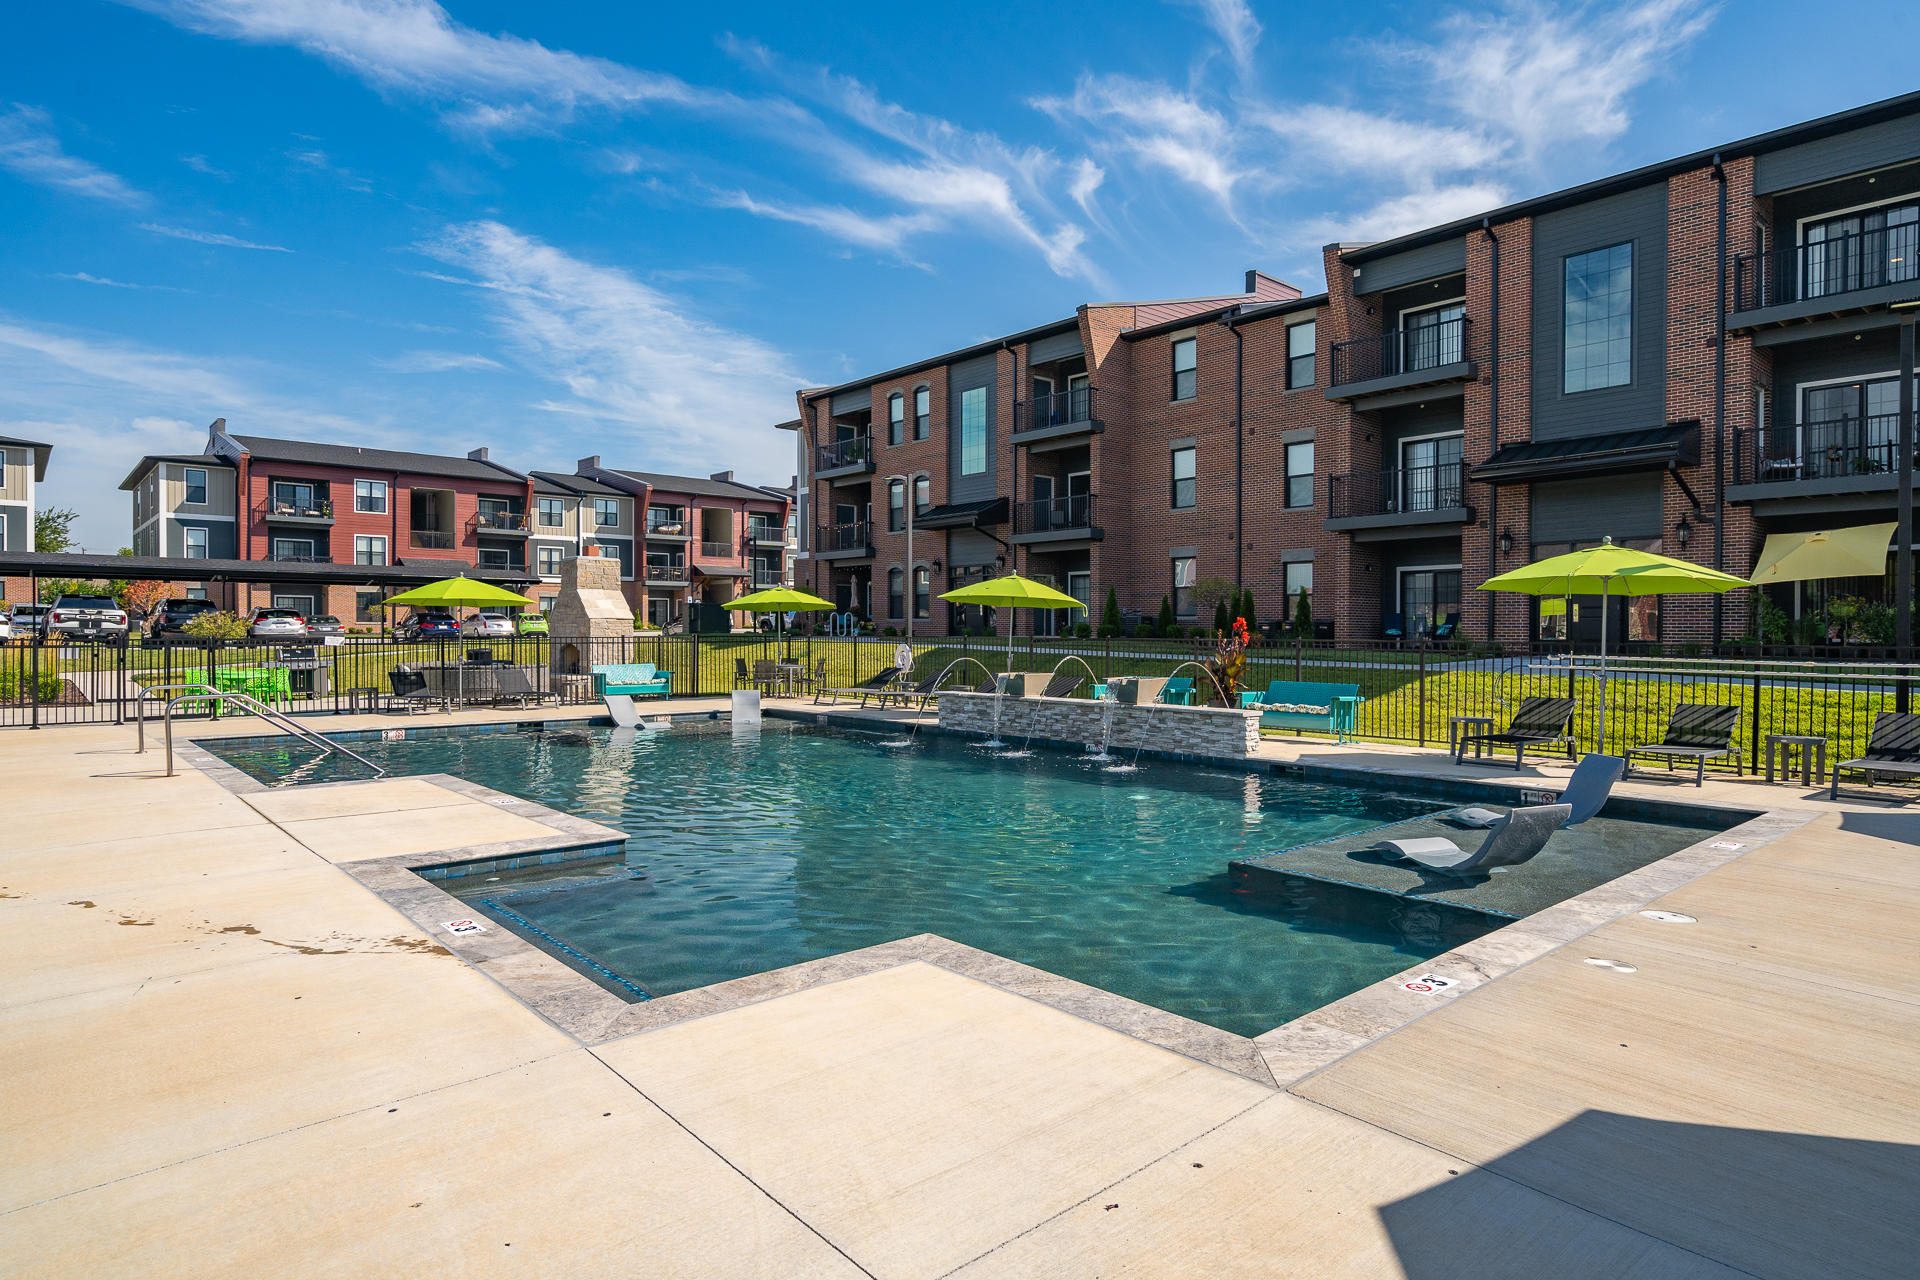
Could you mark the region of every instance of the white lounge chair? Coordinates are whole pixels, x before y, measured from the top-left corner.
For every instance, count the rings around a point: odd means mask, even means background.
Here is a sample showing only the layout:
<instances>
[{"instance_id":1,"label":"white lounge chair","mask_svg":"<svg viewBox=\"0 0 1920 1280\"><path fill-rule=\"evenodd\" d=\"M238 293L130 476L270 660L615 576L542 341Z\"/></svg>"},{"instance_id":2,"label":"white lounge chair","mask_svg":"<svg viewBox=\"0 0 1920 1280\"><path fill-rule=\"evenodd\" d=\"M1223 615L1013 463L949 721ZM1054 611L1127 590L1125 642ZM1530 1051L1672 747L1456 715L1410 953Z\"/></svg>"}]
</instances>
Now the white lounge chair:
<instances>
[{"instance_id":1,"label":"white lounge chair","mask_svg":"<svg viewBox=\"0 0 1920 1280\"><path fill-rule=\"evenodd\" d=\"M1489 829L1486 841L1470 854L1450 840L1440 837L1429 837L1381 840L1370 848L1428 869L1454 874L1466 874L1525 863L1540 852L1554 832L1571 816L1572 809L1566 803L1514 809Z\"/></svg>"}]
</instances>

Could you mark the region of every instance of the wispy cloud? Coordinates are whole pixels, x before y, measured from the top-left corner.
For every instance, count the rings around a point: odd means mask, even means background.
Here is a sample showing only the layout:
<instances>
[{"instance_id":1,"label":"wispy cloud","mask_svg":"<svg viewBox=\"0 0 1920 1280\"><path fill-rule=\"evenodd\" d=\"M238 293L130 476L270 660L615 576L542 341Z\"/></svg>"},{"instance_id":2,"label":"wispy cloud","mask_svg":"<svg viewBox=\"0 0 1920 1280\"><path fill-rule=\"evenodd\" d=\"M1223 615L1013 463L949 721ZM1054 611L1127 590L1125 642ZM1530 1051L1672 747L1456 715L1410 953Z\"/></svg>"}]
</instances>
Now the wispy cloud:
<instances>
[{"instance_id":1,"label":"wispy cloud","mask_svg":"<svg viewBox=\"0 0 1920 1280\"><path fill-rule=\"evenodd\" d=\"M193 291L174 286L147 284L120 281L83 272L55 273L52 278L61 279L101 286L131 290L188 293Z\"/></svg>"},{"instance_id":2,"label":"wispy cloud","mask_svg":"<svg viewBox=\"0 0 1920 1280\"><path fill-rule=\"evenodd\" d=\"M198 154L180 156L181 162L189 168L197 172L224 180L230 180L230 174L213 166L204 155Z\"/></svg>"},{"instance_id":3,"label":"wispy cloud","mask_svg":"<svg viewBox=\"0 0 1920 1280\"><path fill-rule=\"evenodd\" d=\"M767 448L767 424L792 415L794 388L806 384L786 355L760 340L701 319L682 304L618 269L590 263L495 221L456 225L421 247L424 253L469 276L452 280L480 287L504 341L518 349L522 367L565 387L566 395L535 407L602 423L600 452L641 465L701 470L724 459L741 462L757 481L785 479L790 460ZM558 444L550 461L561 462L567 445Z\"/></svg>"},{"instance_id":4,"label":"wispy cloud","mask_svg":"<svg viewBox=\"0 0 1920 1280\"><path fill-rule=\"evenodd\" d=\"M16 103L11 110L0 114L0 167L25 181L78 196L130 206L146 205L150 198L117 175L85 159L66 153L54 132L50 114L41 108Z\"/></svg>"},{"instance_id":5,"label":"wispy cloud","mask_svg":"<svg viewBox=\"0 0 1920 1280\"><path fill-rule=\"evenodd\" d=\"M1193 5L1201 11L1205 24L1213 31L1243 77L1251 73L1254 54L1262 29L1245 0L1182 0Z\"/></svg>"},{"instance_id":6,"label":"wispy cloud","mask_svg":"<svg viewBox=\"0 0 1920 1280\"><path fill-rule=\"evenodd\" d=\"M1036 98L1032 105L1063 122L1086 125L1107 153L1129 159L1134 165L1171 176L1212 196L1229 217L1235 216L1236 189L1252 174L1237 155L1241 145L1236 124L1225 111L1163 84L1121 75L1082 75L1070 96Z\"/></svg>"},{"instance_id":7,"label":"wispy cloud","mask_svg":"<svg viewBox=\"0 0 1920 1280\"><path fill-rule=\"evenodd\" d=\"M939 227L939 220L928 215L866 215L845 207L786 203L757 199L743 191L717 193L714 202L721 207L738 209L761 217L812 227L848 244L905 257L905 244L912 236Z\"/></svg>"},{"instance_id":8,"label":"wispy cloud","mask_svg":"<svg viewBox=\"0 0 1920 1280\"><path fill-rule=\"evenodd\" d=\"M286 153L287 159L297 167L332 179L348 189L364 193L373 191L373 185L369 180L347 168L338 164L323 150L316 147L290 150Z\"/></svg>"},{"instance_id":9,"label":"wispy cloud","mask_svg":"<svg viewBox=\"0 0 1920 1280\"><path fill-rule=\"evenodd\" d=\"M396 356L375 361L379 366L391 371L407 373L433 373L459 371L501 370L503 366L498 361L482 355L428 350L402 352Z\"/></svg>"},{"instance_id":10,"label":"wispy cloud","mask_svg":"<svg viewBox=\"0 0 1920 1280\"><path fill-rule=\"evenodd\" d=\"M208 245L266 251L289 253L294 251L283 246L250 241L227 234L153 223L140 223L141 229L164 236Z\"/></svg>"}]
</instances>

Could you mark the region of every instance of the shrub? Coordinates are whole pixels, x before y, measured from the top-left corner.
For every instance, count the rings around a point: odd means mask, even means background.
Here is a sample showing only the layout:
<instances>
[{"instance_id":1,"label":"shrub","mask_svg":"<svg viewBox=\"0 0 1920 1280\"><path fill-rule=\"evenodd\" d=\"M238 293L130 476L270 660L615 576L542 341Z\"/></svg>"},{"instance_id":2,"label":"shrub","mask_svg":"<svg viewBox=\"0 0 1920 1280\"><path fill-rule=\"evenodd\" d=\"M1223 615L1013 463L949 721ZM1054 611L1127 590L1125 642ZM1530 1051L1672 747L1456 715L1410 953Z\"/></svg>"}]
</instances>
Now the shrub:
<instances>
[{"instance_id":1,"label":"shrub","mask_svg":"<svg viewBox=\"0 0 1920 1280\"><path fill-rule=\"evenodd\" d=\"M14 669L0 670L0 703L13 703L25 700L24 690L29 686L31 675ZM44 703L52 702L60 696L63 679L57 672L42 672L37 683L38 695L32 700Z\"/></svg>"},{"instance_id":2,"label":"shrub","mask_svg":"<svg viewBox=\"0 0 1920 1280\"><path fill-rule=\"evenodd\" d=\"M201 613L189 620L182 628L183 633L196 638L215 640L242 640L248 636L249 622L232 611L218 610Z\"/></svg>"},{"instance_id":3,"label":"shrub","mask_svg":"<svg viewBox=\"0 0 1920 1280\"><path fill-rule=\"evenodd\" d=\"M1826 627L1824 621L1816 615L1804 615L1790 621L1787 628L1789 642L1796 645L1809 646L1824 644L1826 638Z\"/></svg>"},{"instance_id":4,"label":"shrub","mask_svg":"<svg viewBox=\"0 0 1920 1280\"><path fill-rule=\"evenodd\" d=\"M1082 620L1075 624L1073 630L1074 637L1078 639L1086 639L1092 637L1093 629L1089 622ZM1102 627L1103 633L1106 628Z\"/></svg>"},{"instance_id":5,"label":"shrub","mask_svg":"<svg viewBox=\"0 0 1920 1280\"><path fill-rule=\"evenodd\" d=\"M1313 616L1310 602L1311 596L1309 592L1303 590L1297 594L1297 601L1294 613L1293 626L1296 633L1302 638L1311 638L1313 631Z\"/></svg>"},{"instance_id":6,"label":"shrub","mask_svg":"<svg viewBox=\"0 0 1920 1280\"><path fill-rule=\"evenodd\" d=\"M1228 633L1232 625L1233 612L1226 597L1222 597L1215 606L1213 626L1213 631L1218 635L1224 635Z\"/></svg>"},{"instance_id":7,"label":"shrub","mask_svg":"<svg viewBox=\"0 0 1920 1280\"><path fill-rule=\"evenodd\" d=\"M1102 628L1111 627L1117 633L1122 627L1122 618L1115 589L1110 587L1106 597L1101 622Z\"/></svg>"},{"instance_id":8,"label":"shrub","mask_svg":"<svg viewBox=\"0 0 1920 1280\"><path fill-rule=\"evenodd\" d=\"M1891 606L1877 602L1867 602L1862 604L1855 621L1857 632L1861 641L1871 645L1889 645L1895 641L1895 613Z\"/></svg>"},{"instance_id":9,"label":"shrub","mask_svg":"<svg viewBox=\"0 0 1920 1280\"><path fill-rule=\"evenodd\" d=\"M1156 621L1155 628L1157 634L1168 636L1175 634L1176 619L1169 596L1163 595Z\"/></svg>"},{"instance_id":10,"label":"shrub","mask_svg":"<svg viewBox=\"0 0 1920 1280\"><path fill-rule=\"evenodd\" d=\"M1250 633L1259 631L1259 626L1255 606L1254 595L1249 587L1242 592L1237 615L1244 620Z\"/></svg>"},{"instance_id":11,"label":"shrub","mask_svg":"<svg viewBox=\"0 0 1920 1280\"><path fill-rule=\"evenodd\" d=\"M893 637L899 634L897 630L894 626L890 625L884 628L883 634L889 637Z\"/></svg>"}]
</instances>

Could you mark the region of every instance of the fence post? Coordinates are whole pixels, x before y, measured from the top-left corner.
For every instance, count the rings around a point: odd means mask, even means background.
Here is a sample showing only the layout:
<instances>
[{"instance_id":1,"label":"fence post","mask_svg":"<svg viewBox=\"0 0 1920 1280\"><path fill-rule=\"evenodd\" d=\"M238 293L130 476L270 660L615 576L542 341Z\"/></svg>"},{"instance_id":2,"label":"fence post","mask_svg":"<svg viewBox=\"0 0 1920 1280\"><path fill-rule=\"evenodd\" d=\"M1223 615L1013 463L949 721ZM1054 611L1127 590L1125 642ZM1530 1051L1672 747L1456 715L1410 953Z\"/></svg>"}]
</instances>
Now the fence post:
<instances>
[{"instance_id":1,"label":"fence post","mask_svg":"<svg viewBox=\"0 0 1920 1280\"><path fill-rule=\"evenodd\" d=\"M1762 678L1756 661L1752 684L1753 712L1750 722L1750 750L1746 767L1753 773L1760 774L1764 762L1760 759L1761 741L1761 725L1762 705L1761 700Z\"/></svg>"},{"instance_id":2,"label":"fence post","mask_svg":"<svg viewBox=\"0 0 1920 1280\"><path fill-rule=\"evenodd\" d=\"M217 690L217 667L216 648L222 642L210 636L207 641L204 684ZM221 704L218 699L213 699L209 705L211 718L217 720L220 716Z\"/></svg>"},{"instance_id":3,"label":"fence post","mask_svg":"<svg viewBox=\"0 0 1920 1280\"><path fill-rule=\"evenodd\" d=\"M123 636L116 648L117 654L116 665L115 714L114 724L124 725L124 706L126 690L128 661L127 660L131 634Z\"/></svg>"},{"instance_id":4,"label":"fence post","mask_svg":"<svg viewBox=\"0 0 1920 1280\"><path fill-rule=\"evenodd\" d=\"M40 657L43 644L43 636L37 632L30 637L31 653L31 666L29 699L31 720L31 728L36 730L40 727L39 716L41 687L40 680Z\"/></svg>"},{"instance_id":5,"label":"fence post","mask_svg":"<svg viewBox=\"0 0 1920 1280\"><path fill-rule=\"evenodd\" d=\"M701 637L699 633L691 633L689 638L692 646L692 661L693 675L692 688L695 696L700 695L703 691L701 667Z\"/></svg>"},{"instance_id":6,"label":"fence post","mask_svg":"<svg viewBox=\"0 0 1920 1280\"><path fill-rule=\"evenodd\" d=\"M1427 647L1422 643L1418 651L1419 656L1418 667L1418 745L1424 749L1427 741Z\"/></svg>"}]
</instances>

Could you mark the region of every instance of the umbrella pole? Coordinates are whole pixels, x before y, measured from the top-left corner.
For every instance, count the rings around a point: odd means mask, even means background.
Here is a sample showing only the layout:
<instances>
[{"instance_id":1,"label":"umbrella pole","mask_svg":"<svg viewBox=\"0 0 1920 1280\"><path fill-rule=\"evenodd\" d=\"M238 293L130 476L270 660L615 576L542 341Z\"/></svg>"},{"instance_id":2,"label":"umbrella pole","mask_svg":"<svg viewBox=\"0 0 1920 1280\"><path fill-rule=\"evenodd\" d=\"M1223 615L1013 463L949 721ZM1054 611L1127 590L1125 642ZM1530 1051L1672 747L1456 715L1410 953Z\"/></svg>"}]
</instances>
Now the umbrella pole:
<instances>
[{"instance_id":1,"label":"umbrella pole","mask_svg":"<svg viewBox=\"0 0 1920 1280\"><path fill-rule=\"evenodd\" d=\"M1606 751L1607 689L1607 651L1609 612L1608 608L1609 598L1607 594L1611 579L1603 579L1600 650L1599 694L1600 698L1598 739L1596 751L1603 755Z\"/></svg>"}]
</instances>

